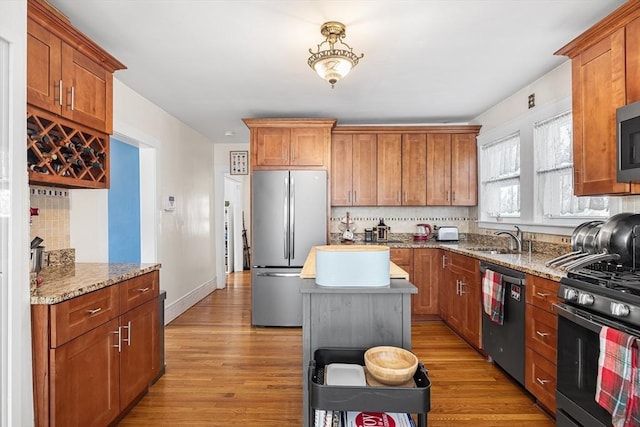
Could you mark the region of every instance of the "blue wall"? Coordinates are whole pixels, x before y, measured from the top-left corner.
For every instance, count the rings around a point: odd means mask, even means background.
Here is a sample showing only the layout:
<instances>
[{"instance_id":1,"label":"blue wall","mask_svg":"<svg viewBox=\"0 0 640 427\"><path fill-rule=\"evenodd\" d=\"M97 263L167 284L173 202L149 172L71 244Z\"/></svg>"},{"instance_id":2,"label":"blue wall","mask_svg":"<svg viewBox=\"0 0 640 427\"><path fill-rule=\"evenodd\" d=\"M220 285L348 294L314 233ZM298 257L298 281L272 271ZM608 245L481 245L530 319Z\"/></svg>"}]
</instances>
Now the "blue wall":
<instances>
[{"instance_id":1,"label":"blue wall","mask_svg":"<svg viewBox=\"0 0 640 427\"><path fill-rule=\"evenodd\" d=\"M139 149L133 146L111 138L110 143L110 188L108 192L109 242L109 263L139 263L141 258L140 227L140 182Z\"/></svg>"}]
</instances>

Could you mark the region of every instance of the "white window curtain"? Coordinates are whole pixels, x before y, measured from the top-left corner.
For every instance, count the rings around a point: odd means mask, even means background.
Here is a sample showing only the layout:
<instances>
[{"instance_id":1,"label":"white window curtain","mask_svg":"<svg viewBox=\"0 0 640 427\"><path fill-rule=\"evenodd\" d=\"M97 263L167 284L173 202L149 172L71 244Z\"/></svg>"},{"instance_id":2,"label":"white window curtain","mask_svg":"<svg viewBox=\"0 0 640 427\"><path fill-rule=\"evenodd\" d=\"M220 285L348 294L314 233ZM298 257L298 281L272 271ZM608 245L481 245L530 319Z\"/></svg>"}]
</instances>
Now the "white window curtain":
<instances>
[{"instance_id":1,"label":"white window curtain","mask_svg":"<svg viewBox=\"0 0 640 427\"><path fill-rule=\"evenodd\" d=\"M520 133L517 132L486 144L481 147L481 190L482 216L494 218L505 217L520 217Z\"/></svg>"},{"instance_id":2,"label":"white window curtain","mask_svg":"<svg viewBox=\"0 0 640 427\"><path fill-rule=\"evenodd\" d=\"M609 213L609 197L574 197L573 192L573 161L572 138L572 113L569 111L534 124L534 142L537 188L536 213L544 220L559 218L574 218L607 217Z\"/></svg>"}]
</instances>

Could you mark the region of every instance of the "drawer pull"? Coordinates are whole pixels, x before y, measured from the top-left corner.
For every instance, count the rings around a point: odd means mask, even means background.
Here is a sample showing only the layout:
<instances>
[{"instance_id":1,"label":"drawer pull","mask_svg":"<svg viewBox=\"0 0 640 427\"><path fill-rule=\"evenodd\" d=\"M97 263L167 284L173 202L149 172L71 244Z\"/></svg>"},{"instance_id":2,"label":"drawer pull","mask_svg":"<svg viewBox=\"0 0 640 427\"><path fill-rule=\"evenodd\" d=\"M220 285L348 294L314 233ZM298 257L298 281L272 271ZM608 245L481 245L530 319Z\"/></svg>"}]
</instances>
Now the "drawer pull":
<instances>
[{"instance_id":1,"label":"drawer pull","mask_svg":"<svg viewBox=\"0 0 640 427\"><path fill-rule=\"evenodd\" d=\"M542 379L538 377L536 377L536 381L540 384L544 386L547 383L551 382L551 380L548 380Z\"/></svg>"},{"instance_id":2,"label":"drawer pull","mask_svg":"<svg viewBox=\"0 0 640 427\"><path fill-rule=\"evenodd\" d=\"M103 308L99 307L98 308L86 310L89 315L93 315L98 313L103 310L101 309Z\"/></svg>"},{"instance_id":3,"label":"drawer pull","mask_svg":"<svg viewBox=\"0 0 640 427\"><path fill-rule=\"evenodd\" d=\"M117 348L119 353L121 352L121 337L122 339L121 333L121 329L122 328L118 327L118 330L111 333L119 335L118 336L118 341L116 345L114 345L112 346Z\"/></svg>"},{"instance_id":4,"label":"drawer pull","mask_svg":"<svg viewBox=\"0 0 640 427\"><path fill-rule=\"evenodd\" d=\"M549 295L549 293L545 293L537 292L536 293L539 297L544 298L546 299Z\"/></svg>"},{"instance_id":5,"label":"drawer pull","mask_svg":"<svg viewBox=\"0 0 640 427\"><path fill-rule=\"evenodd\" d=\"M144 293L150 290L150 287L144 287L146 288L141 288L137 290L141 293Z\"/></svg>"},{"instance_id":6,"label":"drawer pull","mask_svg":"<svg viewBox=\"0 0 640 427\"><path fill-rule=\"evenodd\" d=\"M536 334L542 338L546 338L549 334L549 333L542 332L540 331L536 331Z\"/></svg>"}]
</instances>

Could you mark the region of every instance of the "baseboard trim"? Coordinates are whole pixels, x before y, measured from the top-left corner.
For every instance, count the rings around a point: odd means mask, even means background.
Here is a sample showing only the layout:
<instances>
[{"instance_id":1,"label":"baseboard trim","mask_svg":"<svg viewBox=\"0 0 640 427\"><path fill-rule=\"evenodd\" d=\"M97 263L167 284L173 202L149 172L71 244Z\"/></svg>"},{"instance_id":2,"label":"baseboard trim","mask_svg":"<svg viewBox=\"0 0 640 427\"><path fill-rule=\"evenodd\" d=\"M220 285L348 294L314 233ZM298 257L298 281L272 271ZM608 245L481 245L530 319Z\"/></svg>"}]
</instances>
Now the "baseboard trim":
<instances>
[{"instance_id":1,"label":"baseboard trim","mask_svg":"<svg viewBox=\"0 0 640 427\"><path fill-rule=\"evenodd\" d=\"M166 306L165 307L165 326L169 323L212 292L217 289L216 280L212 279L211 281L206 282L172 303Z\"/></svg>"}]
</instances>

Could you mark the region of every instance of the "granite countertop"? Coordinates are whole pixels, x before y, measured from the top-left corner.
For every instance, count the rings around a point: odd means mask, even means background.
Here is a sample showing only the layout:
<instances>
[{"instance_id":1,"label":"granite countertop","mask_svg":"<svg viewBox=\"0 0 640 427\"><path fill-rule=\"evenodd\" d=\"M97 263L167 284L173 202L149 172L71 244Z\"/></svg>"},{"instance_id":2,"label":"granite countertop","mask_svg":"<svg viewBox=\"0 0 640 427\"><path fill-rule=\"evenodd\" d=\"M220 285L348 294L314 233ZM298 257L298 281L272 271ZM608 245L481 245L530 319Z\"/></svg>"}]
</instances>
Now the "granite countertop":
<instances>
[{"instance_id":1,"label":"granite countertop","mask_svg":"<svg viewBox=\"0 0 640 427\"><path fill-rule=\"evenodd\" d=\"M42 281L40 285L31 287L31 304L56 304L64 301L147 273L161 268L161 264L150 263L146 264L136 263L75 263L66 265L47 268L41 271L38 276Z\"/></svg>"},{"instance_id":2,"label":"granite countertop","mask_svg":"<svg viewBox=\"0 0 640 427\"><path fill-rule=\"evenodd\" d=\"M511 268L530 274L552 280L557 281L566 276L566 272L557 268L550 268L544 265L546 262L558 256L558 254L553 254L534 252L530 253L524 249L522 253L490 254L485 253L472 249L482 247L494 247L495 245L464 241L448 243L449 242L439 242L434 240L420 241L405 240L401 241L369 243L366 244L377 244L389 246L391 248L398 248L419 249L423 248L440 249L472 257L499 265ZM331 244L343 244L338 241L333 240ZM356 243L363 244L361 241Z\"/></svg>"}]
</instances>

